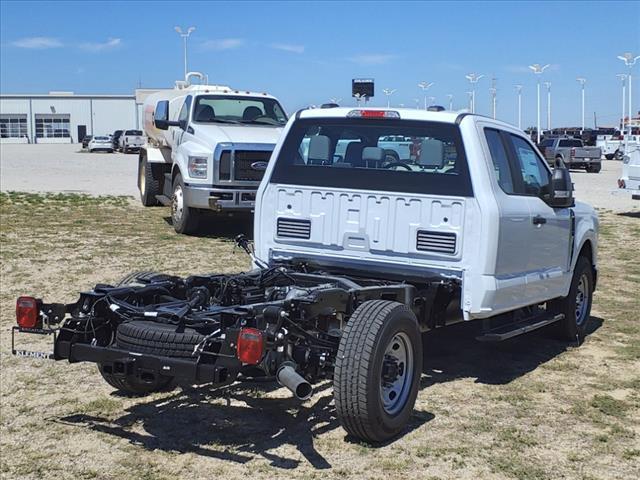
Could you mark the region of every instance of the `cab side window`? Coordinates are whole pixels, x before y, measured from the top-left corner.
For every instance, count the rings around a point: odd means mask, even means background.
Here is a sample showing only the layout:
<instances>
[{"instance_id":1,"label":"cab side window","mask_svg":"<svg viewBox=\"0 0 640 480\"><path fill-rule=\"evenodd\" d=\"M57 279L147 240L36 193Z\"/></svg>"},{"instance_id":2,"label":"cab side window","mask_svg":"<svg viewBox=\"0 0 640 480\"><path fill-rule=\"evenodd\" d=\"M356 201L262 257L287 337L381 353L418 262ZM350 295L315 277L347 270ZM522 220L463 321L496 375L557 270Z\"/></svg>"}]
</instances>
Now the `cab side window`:
<instances>
[{"instance_id":1,"label":"cab side window","mask_svg":"<svg viewBox=\"0 0 640 480\"><path fill-rule=\"evenodd\" d=\"M510 137L516 162L518 172L522 177L522 182L523 194L539 196L549 192L550 176L549 172L531 145L524 139L510 133Z\"/></svg>"},{"instance_id":2,"label":"cab side window","mask_svg":"<svg viewBox=\"0 0 640 480\"><path fill-rule=\"evenodd\" d=\"M494 169L494 173L499 185L504 192L508 194L514 194L515 192L512 174L509 163L508 155L500 134L498 130L490 129L485 129L485 136L490 153Z\"/></svg>"}]
</instances>

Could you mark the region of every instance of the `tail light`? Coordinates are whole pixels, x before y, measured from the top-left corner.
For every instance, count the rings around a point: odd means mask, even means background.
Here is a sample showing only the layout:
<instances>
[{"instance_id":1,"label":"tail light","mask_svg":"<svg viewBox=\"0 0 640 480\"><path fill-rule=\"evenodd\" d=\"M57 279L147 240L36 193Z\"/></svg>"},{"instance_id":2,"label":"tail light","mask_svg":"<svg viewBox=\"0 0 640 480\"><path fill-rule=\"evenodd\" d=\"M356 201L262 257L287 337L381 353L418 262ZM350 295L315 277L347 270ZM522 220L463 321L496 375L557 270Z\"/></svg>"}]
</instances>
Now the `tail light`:
<instances>
[{"instance_id":1,"label":"tail light","mask_svg":"<svg viewBox=\"0 0 640 480\"><path fill-rule=\"evenodd\" d=\"M575 157L575 148L571 148L570 155L571 157Z\"/></svg>"},{"instance_id":2,"label":"tail light","mask_svg":"<svg viewBox=\"0 0 640 480\"><path fill-rule=\"evenodd\" d=\"M264 351L264 339L263 334L261 331L254 328L242 328L239 333L237 344L237 358L243 363L253 365L258 364L262 359Z\"/></svg>"},{"instance_id":3,"label":"tail light","mask_svg":"<svg viewBox=\"0 0 640 480\"><path fill-rule=\"evenodd\" d=\"M35 298L23 296L18 298L16 304L16 319L19 326L23 328L39 328L41 325L39 314L38 302Z\"/></svg>"},{"instance_id":4,"label":"tail light","mask_svg":"<svg viewBox=\"0 0 640 480\"><path fill-rule=\"evenodd\" d=\"M624 179L618 179L617 184L618 182L618 187L622 189L626 188L626 184Z\"/></svg>"},{"instance_id":5,"label":"tail light","mask_svg":"<svg viewBox=\"0 0 640 480\"><path fill-rule=\"evenodd\" d=\"M400 115L398 111L380 110L352 110L347 113L347 118L386 118L399 119Z\"/></svg>"}]
</instances>

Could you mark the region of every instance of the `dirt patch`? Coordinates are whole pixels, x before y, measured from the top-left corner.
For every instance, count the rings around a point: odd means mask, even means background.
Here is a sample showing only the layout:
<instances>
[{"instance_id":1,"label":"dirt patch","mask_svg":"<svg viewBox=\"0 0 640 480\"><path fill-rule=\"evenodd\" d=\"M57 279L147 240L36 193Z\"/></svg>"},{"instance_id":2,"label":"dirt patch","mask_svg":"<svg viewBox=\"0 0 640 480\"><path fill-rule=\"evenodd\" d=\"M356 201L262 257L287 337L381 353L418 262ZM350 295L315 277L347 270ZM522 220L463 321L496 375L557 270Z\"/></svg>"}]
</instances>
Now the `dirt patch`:
<instances>
[{"instance_id":1,"label":"dirt patch","mask_svg":"<svg viewBox=\"0 0 640 480\"><path fill-rule=\"evenodd\" d=\"M287 391L268 384L238 384L218 389L200 387L157 394L138 399L120 397L101 379L94 365L13 358L9 353L15 296L34 293L50 301L74 302L78 292L100 282L114 282L134 270L153 270L176 274L238 271L249 267L245 254L234 252L232 238L238 231L251 232L245 223L213 220L204 237L177 236L173 231L164 208L144 209L120 197L109 198L0 194L1 217L0 362L0 472L3 478L146 478L328 478L507 478L530 479L559 478L638 478L640 474L640 268L638 261L640 222L636 217L601 211L602 233L600 245L599 283L592 314L590 335L580 348L551 339L546 331L493 347L475 342L478 325L471 323L425 334L425 368L414 415L403 436L383 446L372 447L347 437L336 419L329 381L316 385L313 400L300 404ZM28 339L31 348L47 349L44 339Z\"/></svg>"}]
</instances>

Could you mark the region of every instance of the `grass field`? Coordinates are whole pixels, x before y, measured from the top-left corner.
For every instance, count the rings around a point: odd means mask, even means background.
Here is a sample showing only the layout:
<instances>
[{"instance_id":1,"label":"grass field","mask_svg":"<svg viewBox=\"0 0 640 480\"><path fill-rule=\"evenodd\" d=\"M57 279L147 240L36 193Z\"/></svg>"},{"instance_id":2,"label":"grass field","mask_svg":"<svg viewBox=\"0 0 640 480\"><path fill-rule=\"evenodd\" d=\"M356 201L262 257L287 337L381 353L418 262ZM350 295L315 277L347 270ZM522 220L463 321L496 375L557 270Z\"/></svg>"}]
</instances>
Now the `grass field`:
<instances>
[{"instance_id":1,"label":"grass field","mask_svg":"<svg viewBox=\"0 0 640 480\"><path fill-rule=\"evenodd\" d=\"M640 475L640 217L601 211L599 285L595 297L588 339L580 348L554 340L544 331L495 346L474 342L477 325L470 323L426 334L423 380L412 422L401 437L383 446L373 447L348 439L336 420L329 382L317 385L313 400L300 404L286 391L269 385L239 384L216 390L201 387L158 394L139 399L119 397L100 377L94 365L15 358L10 355L10 330L14 322L14 300L20 294L35 294L49 301L74 302L78 292L100 282L114 282L133 270L155 270L176 274L238 271L248 267L247 256L233 249L232 237L247 226L229 221L199 237L177 236L166 219L168 209L143 209L125 198L1 193L1 217L0 364L0 474L2 478L65 479L275 478L360 479L398 478L637 479ZM26 347L47 349L45 339L20 338Z\"/></svg>"}]
</instances>

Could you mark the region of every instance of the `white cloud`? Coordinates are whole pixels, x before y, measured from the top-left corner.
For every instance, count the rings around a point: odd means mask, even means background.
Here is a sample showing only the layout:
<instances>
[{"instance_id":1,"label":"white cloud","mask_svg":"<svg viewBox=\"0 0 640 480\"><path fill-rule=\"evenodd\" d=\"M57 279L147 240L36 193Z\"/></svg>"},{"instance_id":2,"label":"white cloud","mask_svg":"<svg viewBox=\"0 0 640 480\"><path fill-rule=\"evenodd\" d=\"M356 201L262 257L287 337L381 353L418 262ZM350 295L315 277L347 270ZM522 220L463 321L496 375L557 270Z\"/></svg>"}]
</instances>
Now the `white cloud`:
<instances>
[{"instance_id":1,"label":"white cloud","mask_svg":"<svg viewBox=\"0 0 640 480\"><path fill-rule=\"evenodd\" d=\"M201 46L203 49L210 50L225 50L234 49L242 46L246 43L244 39L236 38L226 38L224 39L218 39L208 40L202 43Z\"/></svg>"},{"instance_id":2,"label":"white cloud","mask_svg":"<svg viewBox=\"0 0 640 480\"><path fill-rule=\"evenodd\" d=\"M103 51L112 50L122 46L122 40L119 38L109 38L104 42L98 42L96 43L92 42L88 42L82 43L78 46L82 49L91 52L99 52Z\"/></svg>"},{"instance_id":3,"label":"white cloud","mask_svg":"<svg viewBox=\"0 0 640 480\"><path fill-rule=\"evenodd\" d=\"M361 54L349 58L349 60L355 63L362 65L379 65L387 63L397 57L396 55L390 54Z\"/></svg>"},{"instance_id":4,"label":"white cloud","mask_svg":"<svg viewBox=\"0 0 640 480\"><path fill-rule=\"evenodd\" d=\"M288 52L301 54L304 53L305 48L304 45L291 44L281 43L274 43L270 45L271 48Z\"/></svg>"},{"instance_id":5,"label":"white cloud","mask_svg":"<svg viewBox=\"0 0 640 480\"><path fill-rule=\"evenodd\" d=\"M58 48L63 46L63 43L59 40L55 38L49 37L26 37L12 42L12 45L20 48L33 49L41 49Z\"/></svg>"}]
</instances>

